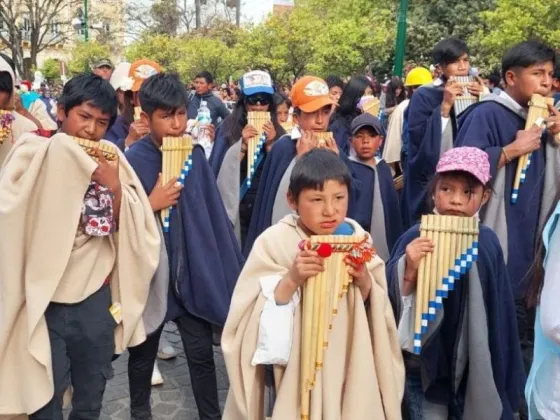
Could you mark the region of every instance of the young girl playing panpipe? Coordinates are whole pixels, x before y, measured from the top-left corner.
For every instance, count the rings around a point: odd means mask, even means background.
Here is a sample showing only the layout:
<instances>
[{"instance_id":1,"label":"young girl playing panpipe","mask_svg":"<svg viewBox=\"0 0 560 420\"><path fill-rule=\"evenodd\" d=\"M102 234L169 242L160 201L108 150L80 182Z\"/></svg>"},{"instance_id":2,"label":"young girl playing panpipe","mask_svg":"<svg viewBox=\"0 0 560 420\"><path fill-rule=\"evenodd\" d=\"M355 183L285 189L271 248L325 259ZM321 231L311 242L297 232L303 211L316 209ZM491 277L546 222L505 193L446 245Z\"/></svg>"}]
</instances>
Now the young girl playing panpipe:
<instances>
[{"instance_id":1,"label":"young girl playing panpipe","mask_svg":"<svg viewBox=\"0 0 560 420\"><path fill-rule=\"evenodd\" d=\"M288 195L289 204L298 213L285 217L258 237L237 283L222 338L222 347L230 381L230 387L223 418L227 420L262 420L266 416L276 420L305 418L300 410L302 369L301 356L306 336L302 323L307 287L302 295L301 287L313 277L324 271L325 264L320 252L298 247L316 235L332 235L344 229L345 234L363 236L366 246L372 239L355 221L346 218L351 177L346 165L333 152L323 149L314 149L299 158L291 174ZM353 281L338 302L321 368L316 371L315 384L311 392L309 420L330 420L401 419L400 406L404 383L404 372L395 323L388 300L383 261L376 255L368 264L358 264L347 260L339 267L352 276ZM273 376L272 385L275 400L269 408L265 408L265 371L270 365Z\"/></svg>"},{"instance_id":2,"label":"young girl playing panpipe","mask_svg":"<svg viewBox=\"0 0 560 420\"><path fill-rule=\"evenodd\" d=\"M444 259L434 251L436 242L421 234L418 223L407 231L396 244L387 267L390 295L398 325L399 336L404 356L407 376L405 398L410 418L435 420L452 418L486 420L511 419L517 410L524 377L515 314L515 306L501 247L494 232L487 227L479 226L478 239L468 245L468 250L478 249L478 257L472 252L455 256L454 264L444 270L445 280L461 263L460 257L466 262L466 274L457 275L453 282L443 282L447 286L437 290L445 290L441 309L437 309L433 318L428 317L422 334L417 334L416 307L423 304L423 299L416 299L423 282L418 282L420 271L427 259L439 258L438 264ZM474 224L471 218L478 218L478 213L491 194L489 161L487 153L475 148L463 147L449 150L440 159L429 191L435 214L442 216L461 216L460 220ZM452 226L442 226L444 232ZM457 228L453 233L461 234Z\"/></svg>"}]
</instances>

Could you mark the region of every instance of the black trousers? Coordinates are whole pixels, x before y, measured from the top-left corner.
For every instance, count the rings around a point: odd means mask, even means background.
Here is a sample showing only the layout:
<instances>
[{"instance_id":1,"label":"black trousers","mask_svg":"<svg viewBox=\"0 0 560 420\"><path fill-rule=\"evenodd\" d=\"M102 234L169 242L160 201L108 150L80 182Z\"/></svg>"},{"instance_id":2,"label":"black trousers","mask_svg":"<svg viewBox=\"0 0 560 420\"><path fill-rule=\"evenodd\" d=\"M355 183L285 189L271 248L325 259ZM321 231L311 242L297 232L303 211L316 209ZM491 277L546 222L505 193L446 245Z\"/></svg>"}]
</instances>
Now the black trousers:
<instances>
[{"instance_id":1,"label":"black trousers","mask_svg":"<svg viewBox=\"0 0 560 420\"><path fill-rule=\"evenodd\" d=\"M188 314L175 319L183 344L189 368L193 391L199 414L200 420L212 420L221 419L217 388L217 383L212 342L212 329L211 324L197 317ZM131 415L133 420L152 420L150 403L151 389L151 380L153 369L157 354L160 337L163 330L163 326L148 337L146 341L138 346L129 348L128 370L131 404Z\"/></svg>"},{"instance_id":2,"label":"black trousers","mask_svg":"<svg viewBox=\"0 0 560 420\"><path fill-rule=\"evenodd\" d=\"M30 416L30 420L63 420L62 407L64 392L71 383L73 387L72 408L69 420L95 420L99 419L106 382L113 374L111 362L115 350L114 335L116 324L109 310L111 303L111 294L109 286L104 286L99 290L78 304L68 304L50 303L45 313L51 347L54 383L54 396L48 404Z\"/></svg>"},{"instance_id":3,"label":"black trousers","mask_svg":"<svg viewBox=\"0 0 560 420\"><path fill-rule=\"evenodd\" d=\"M533 360L534 338L535 308L527 308L526 302L525 298L520 298L515 300L519 335L522 355L526 375L529 374ZM520 410L520 420L526 420L528 417L527 410L527 406L524 395L523 388L521 397L522 403Z\"/></svg>"}]
</instances>

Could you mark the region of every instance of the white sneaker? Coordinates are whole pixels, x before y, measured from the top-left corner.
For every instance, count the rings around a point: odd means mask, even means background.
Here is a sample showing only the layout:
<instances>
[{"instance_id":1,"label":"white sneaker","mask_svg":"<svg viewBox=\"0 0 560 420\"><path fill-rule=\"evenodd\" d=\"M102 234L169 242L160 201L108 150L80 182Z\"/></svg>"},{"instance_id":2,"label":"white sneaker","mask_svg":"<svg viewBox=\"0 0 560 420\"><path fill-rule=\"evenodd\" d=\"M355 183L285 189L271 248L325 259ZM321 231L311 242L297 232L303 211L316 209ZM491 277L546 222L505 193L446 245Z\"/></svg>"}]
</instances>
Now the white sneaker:
<instances>
[{"instance_id":1,"label":"white sneaker","mask_svg":"<svg viewBox=\"0 0 560 420\"><path fill-rule=\"evenodd\" d=\"M151 385L154 386L162 385L164 382L163 378L159 369L158 366L157 359L154 364L154 368L152 374Z\"/></svg>"},{"instance_id":2,"label":"white sneaker","mask_svg":"<svg viewBox=\"0 0 560 420\"><path fill-rule=\"evenodd\" d=\"M162 339L160 343L160 346L157 355L158 358L162 360L169 360L175 358L177 355L177 351L168 343L164 340Z\"/></svg>"}]
</instances>

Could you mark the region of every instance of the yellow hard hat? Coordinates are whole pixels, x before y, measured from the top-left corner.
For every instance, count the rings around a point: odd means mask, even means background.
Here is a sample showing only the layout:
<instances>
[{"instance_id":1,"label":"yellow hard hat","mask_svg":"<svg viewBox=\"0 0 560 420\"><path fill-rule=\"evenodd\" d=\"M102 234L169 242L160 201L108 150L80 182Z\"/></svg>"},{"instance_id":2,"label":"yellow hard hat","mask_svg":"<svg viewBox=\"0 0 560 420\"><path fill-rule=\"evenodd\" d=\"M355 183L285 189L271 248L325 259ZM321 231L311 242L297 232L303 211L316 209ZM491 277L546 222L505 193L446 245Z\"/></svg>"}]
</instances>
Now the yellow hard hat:
<instances>
[{"instance_id":1,"label":"yellow hard hat","mask_svg":"<svg viewBox=\"0 0 560 420\"><path fill-rule=\"evenodd\" d=\"M407 74L405 82L405 86L409 87L410 86L418 86L427 84L432 82L432 76L429 70L423 67L415 67Z\"/></svg>"}]
</instances>

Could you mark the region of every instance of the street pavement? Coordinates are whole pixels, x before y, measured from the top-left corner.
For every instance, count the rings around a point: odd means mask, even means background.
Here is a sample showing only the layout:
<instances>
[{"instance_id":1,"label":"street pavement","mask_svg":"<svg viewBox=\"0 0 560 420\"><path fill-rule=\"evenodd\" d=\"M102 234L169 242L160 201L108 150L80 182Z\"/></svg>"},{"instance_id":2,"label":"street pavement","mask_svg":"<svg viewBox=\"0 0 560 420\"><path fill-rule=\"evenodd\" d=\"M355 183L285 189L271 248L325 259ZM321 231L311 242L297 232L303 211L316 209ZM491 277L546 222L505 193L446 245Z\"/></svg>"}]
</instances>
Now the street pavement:
<instances>
[{"instance_id":1,"label":"street pavement","mask_svg":"<svg viewBox=\"0 0 560 420\"><path fill-rule=\"evenodd\" d=\"M189 372L187 363L178 331L173 323L168 323L164 330L164 335L168 342L178 350L178 356L174 359L168 361L158 360L158 364L164 379L164 385L152 387L152 412L154 420L194 420L199 419L191 386ZM114 376L107 384L100 420L130 420L129 401L129 394L127 368L128 354L124 354L113 363L114 371ZM217 374L219 398L222 409L224 404L229 384L223 359L220 349L215 347L214 350ZM65 419L69 415L66 411Z\"/></svg>"}]
</instances>

